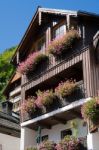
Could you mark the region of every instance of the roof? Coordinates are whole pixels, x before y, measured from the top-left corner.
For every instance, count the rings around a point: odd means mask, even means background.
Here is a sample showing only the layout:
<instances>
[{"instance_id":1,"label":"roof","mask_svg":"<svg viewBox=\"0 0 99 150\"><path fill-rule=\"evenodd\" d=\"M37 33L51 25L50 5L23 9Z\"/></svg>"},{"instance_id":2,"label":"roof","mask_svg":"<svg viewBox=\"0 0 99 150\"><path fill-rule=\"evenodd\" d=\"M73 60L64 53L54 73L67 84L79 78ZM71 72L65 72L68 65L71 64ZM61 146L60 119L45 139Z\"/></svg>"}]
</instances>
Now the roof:
<instances>
[{"instance_id":1,"label":"roof","mask_svg":"<svg viewBox=\"0 0 99 150\"><path fill-rule=\"evenodd\" d=\"M7 134L9 134L16 137L20 137L20 123L18 118L11 116L5 113L0 111L0 133Z\"/></svg>"},{"instance_id":2,"label":"roof","mask_svg":"<svg viewBox=\"0 0 99 150\"><path fill-rule=\"evenodd\" d=\"M87 16L96 17L97 18L98 17L99 19L99 15L97 14L84 11L80 11L79 9L79 11L75 11L69 10L58 9L44 8L38 7L29 25L29 26L26 31L20 43L13 56L11 61L13 62L18 51L20 51L22 47L22 45L25 41L28 34L29 34L30 30L33 26L34 21L37 19L38 16L38 21L39 25L41 25L42 17L42 13L51 14L56 15L60 15L64 16L64 15L79 16Z\"/></svg>"},{"instance_id":3,"label":"roof","mask_svg":"<svg viewBox=\"0 0 99 150\"><path fill-rule=\"evenodd\" d=\"M1 125L4 126L15 129L16 130L20 130L19 119L9 115L5 113L0 111L0 127Z\"/></svg>"},{"instance_id":4,"label":"roof","mask_svg":"<svg viewBox=\"0 0 99 150\"><path fill-rule=\"evenodd\" d=\"M12 83L13 83L19 79L21 79L21 74L17 73L19 72L14 72L11 77L6 86L3 92L4 95L6 95L6 94Z\"/></svg>"}]
</instances>

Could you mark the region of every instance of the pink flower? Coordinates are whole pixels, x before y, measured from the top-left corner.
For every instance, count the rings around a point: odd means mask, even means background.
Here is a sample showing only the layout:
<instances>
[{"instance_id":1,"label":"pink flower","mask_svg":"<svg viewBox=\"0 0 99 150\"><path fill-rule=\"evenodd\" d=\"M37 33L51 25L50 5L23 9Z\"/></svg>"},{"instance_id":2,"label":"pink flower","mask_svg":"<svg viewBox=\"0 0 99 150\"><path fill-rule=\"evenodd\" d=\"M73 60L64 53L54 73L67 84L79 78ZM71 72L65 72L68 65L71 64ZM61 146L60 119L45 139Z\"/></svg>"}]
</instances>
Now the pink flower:
<instances>
[{"instance_id":1,"label":"pink flower","mask_svg":"<svg viewBox=\"0 0 99 150\"><path fill-rule=\"evenodd\" d=\"M38 96L35 102L35 103L38 108L42 108L43 104L42 103L42 97Z\"/></svg>"},{"instance_id":2,"label":"pink flower","mask_svg":"<svg viewBox=\"0 0 99 150\"><path fill-rule=\"evenodd\" d=\"M18 69L17 67L17 71L21 73L22 74L26 74L30 71L34 70L37 64L41 62L43 59L47 58L47 56L43 54L42 54L39 52L35 52L31 54L27 57L27 59L26 60L19 64Z\"/></svg>"},{"instance_id":3,"label":"pink flower","mask_svg":"<svg viewBox=\"0 0 99 150\"><path fill-rule=\"evenodd\" d=\"M60 55L63 51L68 49L71 48L72 48L72 46L75 40L80 38L80 37L77 31L75 30L71 30L69 31L64 35L55 39L56 40L51 41L47 49L49 53L53 54L54 55Z\"/></svg>"}]
</instances>

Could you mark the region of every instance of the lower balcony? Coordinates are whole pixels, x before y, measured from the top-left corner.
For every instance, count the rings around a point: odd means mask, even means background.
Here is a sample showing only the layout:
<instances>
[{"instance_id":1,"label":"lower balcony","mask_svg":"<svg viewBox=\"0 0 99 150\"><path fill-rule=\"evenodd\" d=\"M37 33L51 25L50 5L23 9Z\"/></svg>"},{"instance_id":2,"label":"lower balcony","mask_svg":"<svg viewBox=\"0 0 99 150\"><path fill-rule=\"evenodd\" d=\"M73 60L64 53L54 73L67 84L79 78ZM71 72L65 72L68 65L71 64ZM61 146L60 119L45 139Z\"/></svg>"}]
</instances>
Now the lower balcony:
<instances>
[{"instance_id":1,"label":"lower balcony","mask_svg":"<svg viewBox=\"0 0 99 150\"><path fill-rule=\"evenodd\" d=\"M76 103L81 101L81 100L85 98L85 91L83 81L79 81L78 83L77 81L77 87L70 95L63 97L65 98L59 97L56 96L53 102L53 103L46 107L38 108L37 109L34 113L26 113L22 115L23 122L34 119L35 118L39 118L41 116L46 115L51 112L52 113L55 111L59 111L67 106L67 107L71 105L76 104Z\"/></svg>"}]
</instances>

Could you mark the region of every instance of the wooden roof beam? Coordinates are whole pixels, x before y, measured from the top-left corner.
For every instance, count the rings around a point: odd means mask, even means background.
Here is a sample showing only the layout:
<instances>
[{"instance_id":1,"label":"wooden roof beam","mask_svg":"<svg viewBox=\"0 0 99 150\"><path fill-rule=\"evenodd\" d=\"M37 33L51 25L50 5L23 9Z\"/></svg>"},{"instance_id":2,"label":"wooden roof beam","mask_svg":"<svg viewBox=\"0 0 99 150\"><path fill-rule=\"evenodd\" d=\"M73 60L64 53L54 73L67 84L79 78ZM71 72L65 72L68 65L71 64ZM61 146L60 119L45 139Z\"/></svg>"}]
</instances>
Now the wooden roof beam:
<instances>
[{"instance_id":1,"label":"wooden roof beam","mask_svg":"<svg viewBox=\"0 0 99 150\"><path fill-rule=\"evenodd\" d=\"M41 25L42 19L42 13L43 12L39 11L39 18L38 16L39 21L39 25Z\"/></svg>"}]
</instances>

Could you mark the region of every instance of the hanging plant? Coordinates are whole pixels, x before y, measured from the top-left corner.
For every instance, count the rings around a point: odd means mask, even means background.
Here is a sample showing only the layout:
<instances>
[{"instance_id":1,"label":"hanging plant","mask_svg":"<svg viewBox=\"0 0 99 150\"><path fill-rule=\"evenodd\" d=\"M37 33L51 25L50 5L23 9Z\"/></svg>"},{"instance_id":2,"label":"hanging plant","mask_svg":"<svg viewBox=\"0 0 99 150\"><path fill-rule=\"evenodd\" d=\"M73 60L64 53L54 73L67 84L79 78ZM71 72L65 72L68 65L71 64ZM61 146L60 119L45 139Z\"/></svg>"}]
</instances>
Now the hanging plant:
<instances>
[{"instance_id":1,"label":"hanging plant","mask_svg":"<svg viewBox=\"0 0 99 150\"><path fill-rule=\"evenodd\" d=\"M40 65L41 62L45 60L47 60L48 56L44 54L42 54L39 52L34 52L34 53L29 55L28 57L24 62L20 63L17 69L18 72L22 74L28 74L30 72L35 70L38 65Z\"/></svg>"},{"instance_id":2,"label":"hanging plant","mask_svg":"<svg viewBox=\"0 0 99 150\"><path fill-rule=\"evenodd\" d=\"M80 39L80 37L77 31L78 30L69 30L65 35L56 39L51 42L47 49L49 53L55 56L57 56L63 53L64 52L68 51L67 50L72 48L74 43L76 42L74 41L78 41L76 40Z\"/></svg>"},{"instance_id":3,"label":"hanging plant","mask_svg":"<svg viewBox=\"0 0 99 150\"><path fill-rule=\"evenodd\" d=\"M81 109L82 116L87 123L88 123L90 131L92 131L96 129L97 127L98 124L99 126L99 99L97 98L92 98L92 99L83 105Z\"/></svg>"},{"instance_id":4,"label":"hanging plant","mask_svg":"<svg viewBox=\"0 0 99 150\"><path fill-rule=\"evenodd\" d=\"M77 85L75 81L71 80L67 80L67 81L59 83L59 85L55 88L55 92L57 96L58 95L63 98L69 95L74 92L74 91L77 87Z\"/></svg>"},{"instance_id":5,"label":"hanging plant","mask_svg":"<svg viewBox=\"0 0 99 150\"><path fill-rule=\"evenodd\" d=\"M73 133L74 137L77 137L78 135L78 125L77 120L73 120L69 123L71 124L71 128L73 129Z\"/></svg>"}]
</instances>

